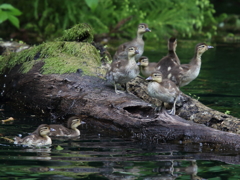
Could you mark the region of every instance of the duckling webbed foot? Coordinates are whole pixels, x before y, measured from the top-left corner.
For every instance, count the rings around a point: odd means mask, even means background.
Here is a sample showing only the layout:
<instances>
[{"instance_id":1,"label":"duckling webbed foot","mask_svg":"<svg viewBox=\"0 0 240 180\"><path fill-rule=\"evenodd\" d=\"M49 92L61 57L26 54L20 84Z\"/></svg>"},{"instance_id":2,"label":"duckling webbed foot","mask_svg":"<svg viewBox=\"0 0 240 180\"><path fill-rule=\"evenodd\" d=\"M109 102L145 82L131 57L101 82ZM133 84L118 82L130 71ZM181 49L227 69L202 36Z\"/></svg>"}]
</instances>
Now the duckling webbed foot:
<instances>
[{"instance_id":1,"label":"duckling webbed foot","mask_svg":"<svg viewBox=\"0 0 240 180\"><path fill-rule=\"evenodd\" d=\"M122 94L126 92L119 90L115 90L116 94Z\"/></svg>"},{"instance_id":2,"label":"duckling webbed foot","mask_svg":"<svg viewBox=\"0 0 240 180\"><path fill-rule=\"evenodd\" d=\"M119 90L117 90L116 84L114 82L115 93L118 94L122 94L126 92Z\"/></svg>"}]
</instances>

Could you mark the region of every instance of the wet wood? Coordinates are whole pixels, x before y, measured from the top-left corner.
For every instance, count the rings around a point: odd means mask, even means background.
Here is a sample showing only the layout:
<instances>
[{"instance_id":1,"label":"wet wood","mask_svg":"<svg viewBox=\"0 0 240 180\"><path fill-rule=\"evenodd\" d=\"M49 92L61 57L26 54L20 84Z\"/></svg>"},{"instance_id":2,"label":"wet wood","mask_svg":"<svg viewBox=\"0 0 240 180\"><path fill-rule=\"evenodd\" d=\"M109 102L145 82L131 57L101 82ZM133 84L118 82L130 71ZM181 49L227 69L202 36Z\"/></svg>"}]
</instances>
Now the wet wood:
<instances>
[{"instance_id":1,"label":"wet wood","mask_svg":"<svg viewBox=\"0 0 240 180\"><path fill-rule=\"evenodd\" d=\"M165 111L161 113L156 113L151 103L160 103L144 94L144 86L146 86L144 79L138 78L129 84L129 88L136 95L124 94L116 95L113 86L106 84L106 81L100 78L91 76L81 76L81 74L75 73L59 75L58 74L44 75L40 73L43 63L38 63L26 74L19 74L19 66L15 67L5 75L1 75L0 79L0 83L5 85L0 88L2 94L1 99L10 99L16 106L28 108L37 113L42 113L48 115L52 115L52 119L68 115L72 115L87 116L87 124L106 132L115 133L128 136L130 135L140 139L146 139L157 142L167 141L190 142L207 144L210 143L217 143L230 146L235 148L239 148L240 138L238 134L220 131L182 118L178 116L170 116ZM188 117L192 116L201 117L204 106L187 96L185 101L178 110L178 114ZM205 111L209 113L216 112L205 107ZM216 115L211 118L218 118ZM191 108L195 107L199 109Z\"/></svg>"}]
</instances>

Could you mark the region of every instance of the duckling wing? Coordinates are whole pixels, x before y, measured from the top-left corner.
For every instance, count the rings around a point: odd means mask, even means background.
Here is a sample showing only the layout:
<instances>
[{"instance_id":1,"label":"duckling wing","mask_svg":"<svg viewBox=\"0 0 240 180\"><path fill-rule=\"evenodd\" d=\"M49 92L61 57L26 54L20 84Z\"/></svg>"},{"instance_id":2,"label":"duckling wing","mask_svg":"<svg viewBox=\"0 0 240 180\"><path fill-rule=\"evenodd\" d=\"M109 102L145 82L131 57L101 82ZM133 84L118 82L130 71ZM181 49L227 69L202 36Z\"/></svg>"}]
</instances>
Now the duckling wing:
<instances>
[{"instance_id":1,"label":"duckling wing","mask_svg":"<svg viewBox=\"0 0 240 180\"><path fill-rule=\"evenodd\" d=\"M190 65L188 64L183 64L179 66L184 70L182 71L188 71L190 69Z\"/></svg>"},{"instance_id":2,"label":"duckling wing","mask_svg":"<svg viewBox=\"0 0 240 180\"><path fill-rule=\"evenodd\" d=\"M25 137L21 139L22 138L17 137L13 138L15 139L14 144L19 144L28 145L32 145L33 143L36 139L36 134L32 134L30 135Z\"/></svg>"},{"instance_id":3,"label":"duckling wing","mask_svg":"<svg viewBox=\"0 0 240 180\"><path fill-rule=\"evenodd\" d=\"M56 131L51 131L49 134L49 136L70 136L72 132L72 130L65 127L61 125L50 125L50 128L54 129Z\"/></svg>"},{"instance_id":4,"label":"duckling wing","mask_svg":"<svg viewBox=\"0 0 240 180\"><path fill-rule=\"evenodd\" d=\"M120 45L114 55L113 60L114 61L121 59L125 57L127 57L127 52L125 52L125 51L127 47L127 43L123 43L125 44Z\"/></svg>"}]
</instances>

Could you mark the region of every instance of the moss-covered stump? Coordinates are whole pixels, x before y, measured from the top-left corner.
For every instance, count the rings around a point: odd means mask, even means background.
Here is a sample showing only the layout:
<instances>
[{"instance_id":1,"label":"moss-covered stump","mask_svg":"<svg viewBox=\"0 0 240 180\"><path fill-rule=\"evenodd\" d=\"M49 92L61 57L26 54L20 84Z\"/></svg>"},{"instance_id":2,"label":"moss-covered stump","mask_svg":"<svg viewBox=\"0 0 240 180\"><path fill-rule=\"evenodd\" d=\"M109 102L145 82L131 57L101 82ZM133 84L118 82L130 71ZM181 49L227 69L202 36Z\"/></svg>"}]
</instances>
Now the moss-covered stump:
<instances>
[{"instance_id":1,"label":"moss-covered stump","mask_svg":"<svg viewBox=\"0 0 240 180\"><path fill-rule=\"evenodd\" d=\"M10 69L17 65L21 65L20 72L24 74L30 71L34 64L42 62L43 66L41 68L40 72L43 74L60 74L77 72L77 71L85 75L103 76L105 73L105 69L101 67L100 53L91 43L93 40L93 33L92 29L89 25L85 24L79 24L68 30L64 31L63 36L59 38L52 42L46 42L40 45L32 47L26 50L22 51L18 53L12 53L8 56L4 56L0 57L0 73L3 73L6 69Z\"/></svg>"}]
</instances>

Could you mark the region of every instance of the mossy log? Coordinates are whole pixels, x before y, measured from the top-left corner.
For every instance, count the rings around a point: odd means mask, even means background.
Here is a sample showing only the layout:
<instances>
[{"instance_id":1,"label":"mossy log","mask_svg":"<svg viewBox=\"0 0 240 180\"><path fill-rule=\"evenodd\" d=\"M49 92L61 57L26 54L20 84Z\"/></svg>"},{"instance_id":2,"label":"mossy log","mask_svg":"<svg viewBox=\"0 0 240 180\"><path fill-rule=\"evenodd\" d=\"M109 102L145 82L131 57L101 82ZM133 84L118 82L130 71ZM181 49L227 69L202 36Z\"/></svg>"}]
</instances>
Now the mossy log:
<instances>
[{"instance_id":1,"label":"mossy log","mask_svg":"<svg viewBox=\"0 0 240 180\"><path fill-rule=\"evenodd\" d=\"M199 102L186 96L185 101L178 107L176 116L170 116L164 111L160 113L155 113L153 104L159 104L161 103L149 97L146 92L146 83L143 78L137 78L129 83L129 88L134 95L128 94L123 94L117 95L114 90L113 86L106 84L106 82L102 77L104 73L104 68L99 68L102 69L101 74L98 69L101 65L100 56L94 46L91 46L88 41L82 42L72 42L58 41L54 43L49 43L31 48L15 54L11 54L5 58L0 58L0 64L6 64L1 70L0 80L0 84L4 84L0 88L1 95L0 99L10 99L15 105L28 108L33 111L46 114L56 118L68 115L77 115L87 117L87 123L110 133L115 133L128 136L133 135L137 138L149 139L153 141L174 141L204 143L217 143L230 146L235 148L239 148L240 141L239 130L239 119L221 113L213 110L203 105ZM81 43L88 43L89 45L86 49L78 50L79 44L85 45ZM85 35L84 37L88 38L92 36ZM51 49L53 45L57 50ZM72 60L77 63L72 65ZM46 70L46 66L52 70ZM84 38L74 38L78 40ZM68 68L70 63L72 68ZM83 31L85 33L90 31ZM92 49L90 52L88 48ZM194 122L203 123L198 124Z\"/></svg>"}]
</instances>

